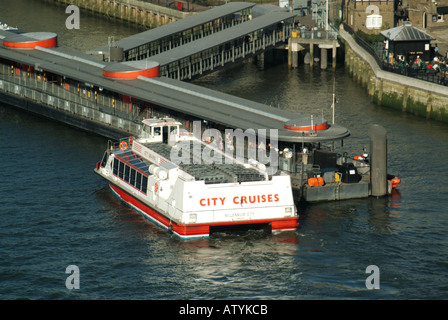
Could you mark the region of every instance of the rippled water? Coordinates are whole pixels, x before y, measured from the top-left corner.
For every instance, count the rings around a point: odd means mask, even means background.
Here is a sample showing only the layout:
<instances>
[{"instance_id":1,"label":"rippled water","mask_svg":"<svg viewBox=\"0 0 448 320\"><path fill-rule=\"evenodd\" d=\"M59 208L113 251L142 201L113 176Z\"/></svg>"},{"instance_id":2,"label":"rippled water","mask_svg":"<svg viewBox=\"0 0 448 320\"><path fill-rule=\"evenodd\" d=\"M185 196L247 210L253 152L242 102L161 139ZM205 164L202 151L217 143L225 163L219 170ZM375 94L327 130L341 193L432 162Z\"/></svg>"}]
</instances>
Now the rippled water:
<instances>
[{"instance_id":1,"label":"rippled water","mask_svg":"<svg viewBox=\"0 0 448 320\"><path fill-rule=\"evenodd\" d=\"M403 179L398 191L389 197L300 205L300 225L297 231L274 235L257 232L230 234L217 234L207 240L181 241L155 226L114 198L103 180L93 172L96 162L100 160L107 142L104 138L17 110L0 103L0 134L2 138L0 194L0 299L260 299L445 299L448 288L447 232L448 190L447 185L448 125L408 115L372 104L364 91L348 75L342 66L335 73L305 66L290 71L285 63L278 63L261 70L252 62L247 62L202 78L194 83L268 104L330 119L329 105L335 79L337 100L336 121L351 130L353 136L346 141L346 151L357 152L369 141L367 130L373 124L380 124L388 130L388 171L397 174ZM35 7L25 12L12 8L9 22L3 15L5 4L0 2L0 20L24 26L29 31L42 30L38 17L47 14L44 26L60 35L60 43L83 51L107 42L107 34L121 34L127 27L130 34L138 31L115 21L103 21L94 16L82 15L81 25L90 30L99 30L102 25L107 31L92 34L74 33L67 36L61 22L65 16L63 8L30 0L11 1L19 8L25 3ZM80 269L80 290L67 290L65 267L75 264ZM366 289L366 268L370 265L377 265L380 271L380 290Z\"/></svg>"}]
</instances>

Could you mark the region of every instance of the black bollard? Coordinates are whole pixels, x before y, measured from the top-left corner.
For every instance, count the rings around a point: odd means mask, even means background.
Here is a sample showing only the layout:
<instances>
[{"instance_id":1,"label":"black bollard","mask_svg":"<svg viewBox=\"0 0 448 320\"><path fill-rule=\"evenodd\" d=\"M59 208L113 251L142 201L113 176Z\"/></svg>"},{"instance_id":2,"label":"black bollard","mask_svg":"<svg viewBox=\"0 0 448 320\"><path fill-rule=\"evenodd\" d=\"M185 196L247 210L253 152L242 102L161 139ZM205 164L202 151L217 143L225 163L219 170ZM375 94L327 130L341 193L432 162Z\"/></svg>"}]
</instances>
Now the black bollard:
<instances>
[{"instance_id":1,"label":"black bollard","mask_svg":"<svg viewBox=\"0 0 448 320\"><path fill-rule=\"evenodd\" d=\"M371 127L369 131L370 141L370 171L371 193L372 196L380 197L386 195L388 190L387 185L387 131L381 126L376 124Z\"/></svg>"}]
</instances>

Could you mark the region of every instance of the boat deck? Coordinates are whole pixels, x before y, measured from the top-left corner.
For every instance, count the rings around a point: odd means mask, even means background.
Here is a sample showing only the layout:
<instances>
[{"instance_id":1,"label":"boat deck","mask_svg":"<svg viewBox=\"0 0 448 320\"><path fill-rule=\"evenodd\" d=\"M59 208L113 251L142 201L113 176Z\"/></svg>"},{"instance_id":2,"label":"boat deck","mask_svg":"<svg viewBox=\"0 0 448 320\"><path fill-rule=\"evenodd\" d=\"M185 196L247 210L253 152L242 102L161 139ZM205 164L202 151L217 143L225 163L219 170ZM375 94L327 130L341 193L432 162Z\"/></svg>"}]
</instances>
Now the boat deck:
<instances>
[{"instance_id":1,"label":"boat deck","mask_svg":"<svg viewBox=\"0 0 448 320\"><path fill-rule=\"evenodd\" d=\"M180 168L195 178L195 180L202 180L207 184L240 182L257 181L261 181L265 180L265 176L254 168L249 168L244 165L235 162L231 163L226 163L224 155L218 151L216 157L212 148L209 150L210 158L217 160L209 164L204 163L199 159L194 159L195 153L202 155L204 150L207 146L201 143L201 152L193 153L193 146L190 150L189 157L190 161L186 164L182 163L178 165ZM116 149L115 154L119 157L135 167L148 174L149 167L152 163L130 150L123 151ZM146 143L143 145L169 160L171 157L172 147L164 143Z\"/></svg>"},{"instance_id":2,"label":"boat deck","mask_svg":"<svg viewBox=\"0 0 448 320\"><path fill-rule=\"evenodd\" d=\"M201 144L201 152L193 153L193 148L191 145L189 156L190 160L188 164L180 163L180 168L196 178L196 180L203 180L207 183L221 183L236 182L259 181L266 179L260 172L252 168L247 168L243 165L234 162L229 164L226 161L223 154L218 151L217 152L211 147L209 151L210 159L216 159L216 162L209 164L203 163L202 159L195 159L196 153L202 155L204 154L204 148L209 147L204 144ZM167 159L171 158L172 147L163 143L149 143L144 145L153 150Z\"/></svg>"}]
</instances>

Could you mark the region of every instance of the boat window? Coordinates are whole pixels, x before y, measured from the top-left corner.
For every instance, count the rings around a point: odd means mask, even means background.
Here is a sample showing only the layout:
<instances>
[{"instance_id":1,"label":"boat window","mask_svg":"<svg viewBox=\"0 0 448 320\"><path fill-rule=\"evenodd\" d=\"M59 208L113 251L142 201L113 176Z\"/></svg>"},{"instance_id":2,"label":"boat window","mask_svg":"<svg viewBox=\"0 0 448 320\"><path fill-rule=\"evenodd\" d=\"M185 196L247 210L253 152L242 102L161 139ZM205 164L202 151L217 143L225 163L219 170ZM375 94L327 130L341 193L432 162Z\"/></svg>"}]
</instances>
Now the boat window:
<instances>
[{"instance_id":1,"label":"boat window","mask_svg":"<svg viewBox=\"0 0 448 320\"><path fill-rule=\"evenodd\" d=\"M175 126L170 126L170 135L177 134L177 128L179 127Z\"/></svg>"},{"instance_id":2,"label":"boat window","mask_svg":"<svg viewBox=\"0 0 448 320\"><path fill-rule=\"evenodd\" d=\"M129 170L131 170L130 173L130 178L129 183L134 186L135 184L135 182L136 170L132 168Z\"/></svg>"},{"instance_id":3,"label":"boat window","mask_svg":"<svg viewBox=\"0 0 448 320\"><path fill-rule=\"evenodd\" d=\"M144 125L143 128L143 132L149 135L151 134L151 127L146 125Z\"/></svg>"},{"instance_id":4,"label":"boat window","mask_svg":"<svg viewBox=\"0 0 448 320\"><path fill-rule=\"evenodd\" d=\"M124 166L125 166L123 162L120 161L119 164L119 169L118 176L122 179L123 179L124 173Z\"/></svg>"},{"instance_id":5,"label":"boat window","mask_svg":"<svg viewBox=\"0 0 448 320\"><path fill-rule=\"evenodd\" d=\"M141 191L146 194L147 192L147 190L148 178L145 176L142 177L142 182Z\"/></svg>"},{"instance_id":6,"label":"boat window","mask_svg":"<svg viewBox=\"0 0 448 320\"><path fill-rule=\"evenodd\" d=\"M113 161L113 174L117 176L130 184L141 191L146 194L147 192L148 177L144 174L121 161L115 158Z\"/></svg>"},{"instance_id":7,"label":"boat window","mask_svg":"<svg viewBox=\"0 0 448 320\"><path fill-rule=\"evenodd\" d=\"M161 127L154 127L154 136L160 136L161 134Z\"/></svg>"},{"instance_id":8,"label":"boat window","mask_svg":"<svg viewBox=\"0 0 448 320\"><path fill-rule=\"evenodd\" d=\"M141 189L141 182L142 174L139 172L137 172L136 177L136 181L135 186L137 189Z\"/></svg>"},{"instance_id":9,"label":"boat window","mask_svg":"<svg viewBox=\"0 0 448 320\"><path fill-rule=\"evenodd\" d=\"M119 161L115 158L113 162L113 173L114 175L118 175L118 171Z\"/></svg>"},{"instance_id":10,"label":"boat window","mask_svg":"<svg viewBox=\"0 0 448 320\"><path fill-rule=\"evenodd\" d=\"M105 167L106 164L109 156L109 153L107 152L105 152L101 163L101 167Z\"/></svg>"},{"instance_id":11,"label":"boat window","mask_svg":"<svg viewBox=\"0 0 448 320\"><path fill-rule=\"evenodd\" d=\"M130 173L130 167L127 165L125 165L125 170L124 179L127 183L129 181Z\"/></svg>"}]
</instances>

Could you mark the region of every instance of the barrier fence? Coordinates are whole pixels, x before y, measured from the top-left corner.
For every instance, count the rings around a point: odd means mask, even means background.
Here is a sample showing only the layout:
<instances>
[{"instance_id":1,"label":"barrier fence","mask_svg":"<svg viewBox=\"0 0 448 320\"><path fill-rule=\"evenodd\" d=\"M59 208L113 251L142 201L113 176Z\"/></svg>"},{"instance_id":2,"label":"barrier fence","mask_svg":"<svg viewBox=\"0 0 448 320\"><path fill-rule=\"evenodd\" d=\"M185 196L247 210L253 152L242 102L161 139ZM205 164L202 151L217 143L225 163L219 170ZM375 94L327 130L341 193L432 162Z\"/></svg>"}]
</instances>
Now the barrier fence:
<instances>
[{"instance_id":1,"label":"barrier fence","mask_svg":"<svg viewBox=\"0 0 448 320\"><path fill-rule=\"evenodd\" d=\"M373 46L369 44L356 34L352 28L343 22L344 30L352 35L357 44L360 46L375 59L378 65L382 70L395 73L406 76L430 82L441 85L448 86L448 76L447 78L448 68L445 60L440 62L435 69L431 63L423 63L419 66L409 64L405 62L399 61L393 64L391 64L384 60ZM431 65L431 67L427 66Z\"/></svg>"}]
</instances>

